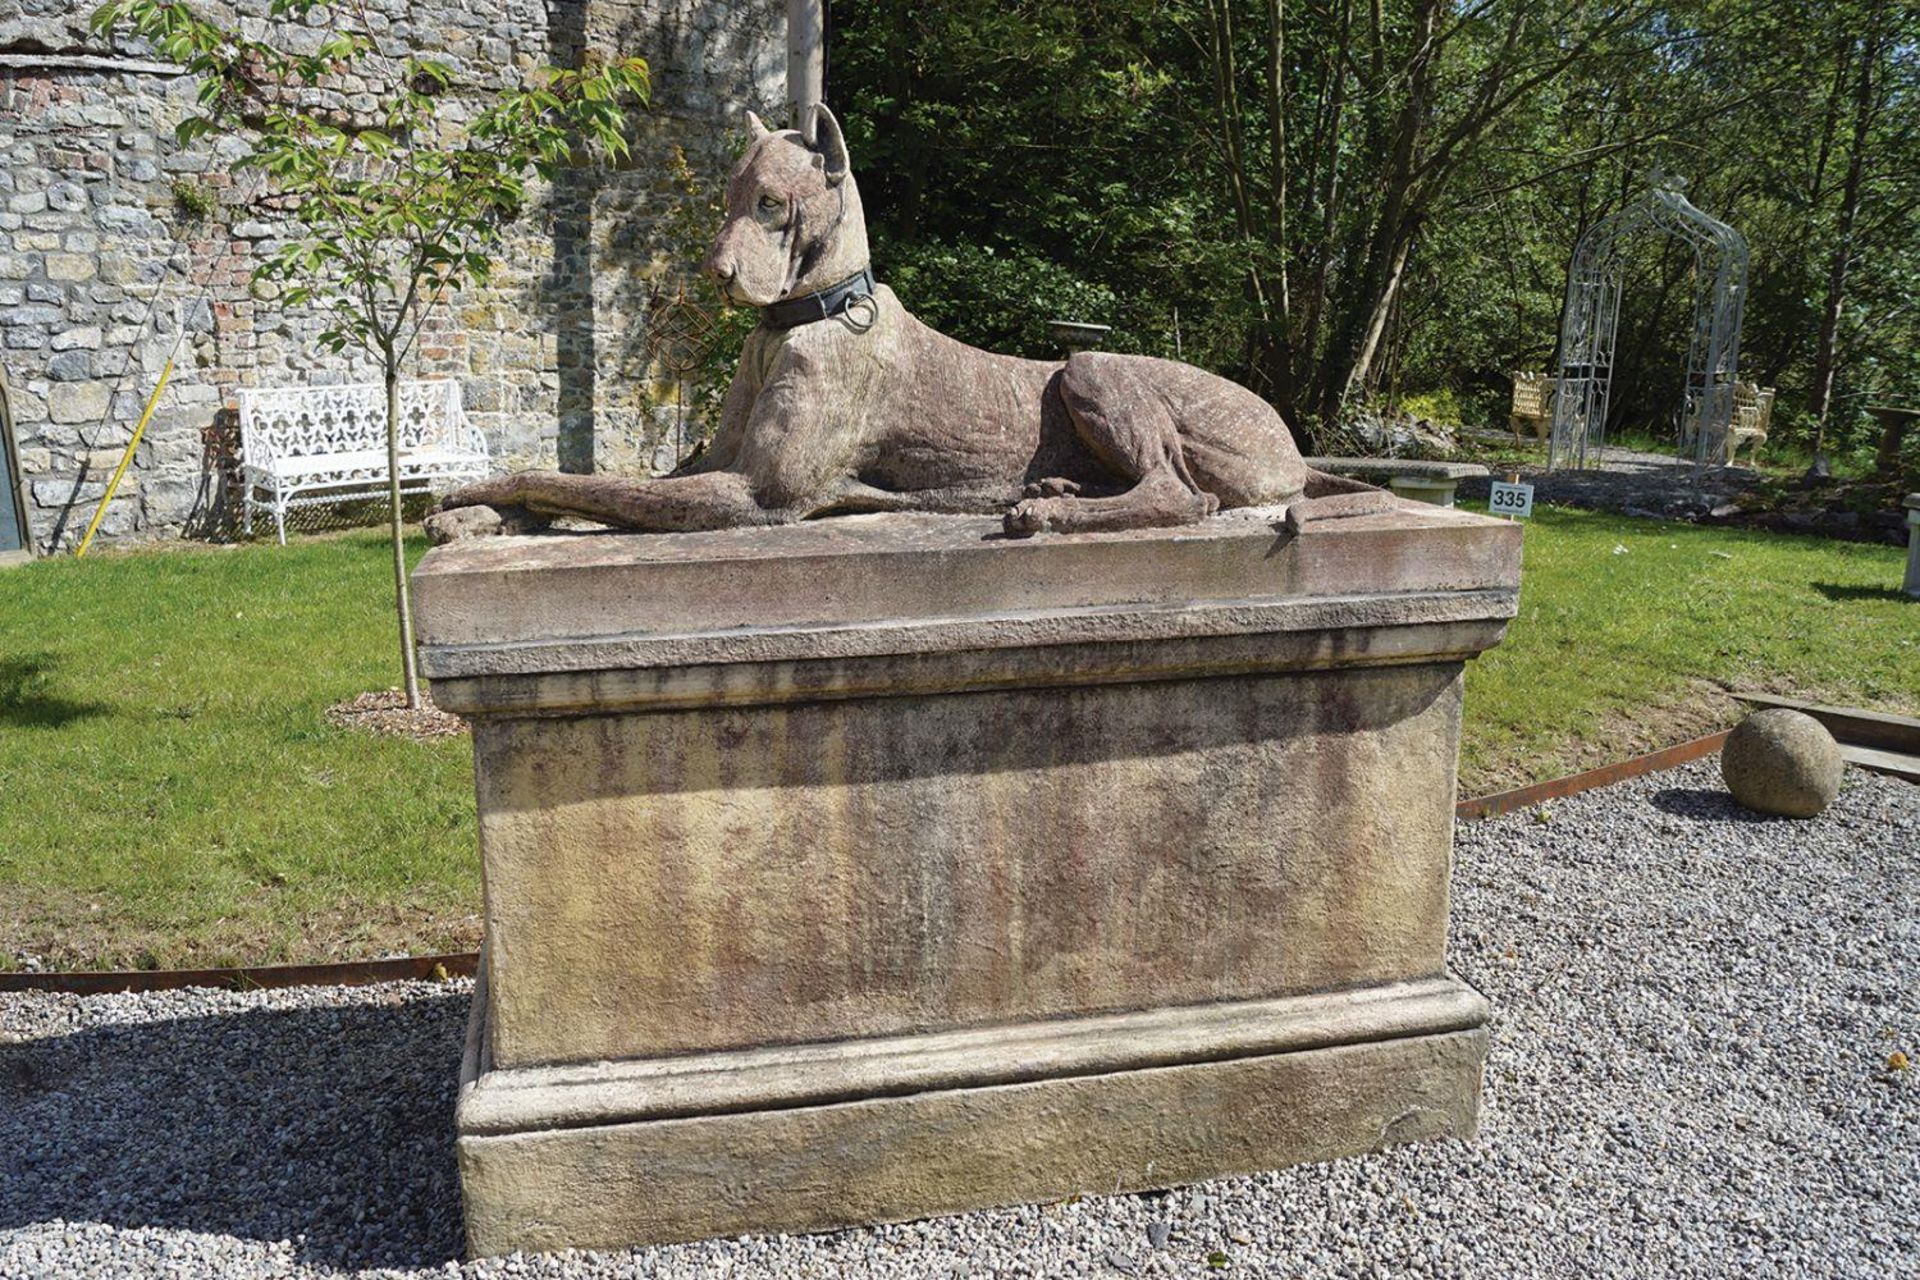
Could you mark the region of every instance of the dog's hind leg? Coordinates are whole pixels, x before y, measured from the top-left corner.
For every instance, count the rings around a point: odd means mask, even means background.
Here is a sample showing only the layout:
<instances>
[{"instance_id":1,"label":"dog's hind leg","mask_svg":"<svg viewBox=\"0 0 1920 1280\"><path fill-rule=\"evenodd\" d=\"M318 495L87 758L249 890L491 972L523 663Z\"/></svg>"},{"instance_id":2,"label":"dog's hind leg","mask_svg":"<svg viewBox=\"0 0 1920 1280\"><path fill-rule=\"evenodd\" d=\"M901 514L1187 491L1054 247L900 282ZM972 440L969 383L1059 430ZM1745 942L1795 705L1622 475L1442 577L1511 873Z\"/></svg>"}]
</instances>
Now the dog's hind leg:
<instances>
[{"instance_id":1,"label":"dog's hind leg","mask_svg":"<svg viewBox=\"0 0 1920 1280\"><path fill-rule=\"evenodd\" d=\"M1008 533L1105 531L1183 525L1203 519L1218 510L1218 499L1198 486L1185 459L1179 430L1165 398L1125 363L1076 356L1059 380L1060 393L1081 444L1127 488L1111 497L1078 497L1070 483L1042 480L1039 491L1051 495L1026 498L1010 508L1004 520Z\"/></svg>"},{"instance_id":2,"label":"dog's hind leg","mask_svg":"<svg viewBox=\"0 0 1920 1280\"><path fill-rule=\"evenodd\" d=\"M1400 498L1393 493L1347 478L1309 469L1302 495L1288 504L1285 521L1288 530L1297 534L1311 521L1380 514L1420 505Z\"/></svg>"}]
</instances>

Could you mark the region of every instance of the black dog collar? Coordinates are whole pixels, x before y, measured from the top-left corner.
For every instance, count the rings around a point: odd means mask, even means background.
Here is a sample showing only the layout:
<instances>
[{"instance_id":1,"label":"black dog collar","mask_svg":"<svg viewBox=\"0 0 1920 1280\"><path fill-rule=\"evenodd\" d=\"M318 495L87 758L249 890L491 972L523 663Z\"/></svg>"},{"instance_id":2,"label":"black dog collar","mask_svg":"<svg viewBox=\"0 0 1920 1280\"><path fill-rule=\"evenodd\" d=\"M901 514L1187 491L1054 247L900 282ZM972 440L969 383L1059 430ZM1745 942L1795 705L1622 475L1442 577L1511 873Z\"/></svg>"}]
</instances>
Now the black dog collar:
<instances>
[{"instance_id":1,"label":"black dog collar","mask_svg":"<svg viewBox=\"0 0 1920 1280\"><path fill-rule=\"evenodd\" d=\"M858 273L827 288L801 297L786 299L761 308L760 325L774 329L783 330L831 318L840 314L859 301L873 297L876 285L870 266L861 269Z\"/></svg>"}]
</instances>

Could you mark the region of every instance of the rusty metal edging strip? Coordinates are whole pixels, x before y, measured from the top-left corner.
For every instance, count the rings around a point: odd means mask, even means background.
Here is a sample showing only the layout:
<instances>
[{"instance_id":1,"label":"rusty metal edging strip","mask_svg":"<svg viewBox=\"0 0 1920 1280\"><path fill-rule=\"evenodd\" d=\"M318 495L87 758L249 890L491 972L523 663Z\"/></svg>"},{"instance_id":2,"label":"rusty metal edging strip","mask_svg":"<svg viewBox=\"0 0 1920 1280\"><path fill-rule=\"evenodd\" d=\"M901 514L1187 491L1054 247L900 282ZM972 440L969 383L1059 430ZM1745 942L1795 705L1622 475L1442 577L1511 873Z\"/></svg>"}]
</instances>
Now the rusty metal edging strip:
<instances>
[{"instance_id":1,"label":"rusty metal edging strip","mask_svg":"<svg viewBox=\"0 0 1920 1280\"><path fill-rule=\"evenodd\" d=\"M382 960L299 965L278 965L186 970L85 971L37 973L0 972L0 993L34 991L86 995L167 990L188 987L228 988L238 990L300 986L361 985L382 982L472 975L477 968L478 953L452 953Z\"/></svg>"},{"instance_id":2,"label":"rusty metal edging strip","mask_svg":"<svg viewBox=\"0 0 1920 1280\"><path fill-rule=\"evenodd\" d=\"M1488 796L1460 801L1455 807L1456 818L1467 820L1490 818L1548 800L1563 798L1700 759L1718 752L1728 737L1728 731L1722 731L1654 752L1584 772Z\"/></svg>"},{"instance_id":3,"label":"rusty metal edging strip","mask_svg":"<svg viewBox=\"0 0 1920 1280\"><path fill-rule=\"evenodd\" d=\"M1908 755L1920 755L1920 719L1866 708L1836 707L1762 693L1734 694L1738 700L1758 709L1781 708L1799 711L1822 723L1842 746L1862 747Z\"/></svg>"},{"instance_id":4,"label":"rusty metal edging strip","mask_svg":"<svg viewBox=\"0 0 1920 1280\"><path fill-rule=\"evenodd\" d=\"M359 985L402 980L474 975L479 954L468 952L360 962L187 970L0 973L0 993L35 991L86 995L167 990L188 987L243 989L335 985ZM1455 817L1467 820L1490 818L1551 799L1562 798L1696 760L1717 752L1727 738L1724 731L1617 763L1542 783L1458 802Z\"/></svg>"}]
</instances>

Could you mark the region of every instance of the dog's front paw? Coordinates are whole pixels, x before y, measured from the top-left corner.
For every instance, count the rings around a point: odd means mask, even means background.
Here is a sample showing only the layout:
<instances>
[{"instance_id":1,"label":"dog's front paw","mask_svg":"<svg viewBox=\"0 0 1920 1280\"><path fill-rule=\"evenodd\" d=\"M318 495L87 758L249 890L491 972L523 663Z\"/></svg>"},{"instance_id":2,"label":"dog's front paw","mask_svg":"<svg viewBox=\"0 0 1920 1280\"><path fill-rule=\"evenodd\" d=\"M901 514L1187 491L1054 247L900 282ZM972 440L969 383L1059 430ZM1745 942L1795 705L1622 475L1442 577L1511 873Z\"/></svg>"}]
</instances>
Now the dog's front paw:
<instances>
[{"instance_id":1,"label":"dog's front paw","mask_svg":"<svg viewBox=\"0 0 1920 1280\"><path fill-rule=\"evenodd\" d=\"M504 530L504 521L501 512L490 506L477 504L444 507L429 514L424 520L424 531L429 544L437 546L478 537L499 536Z\"/></svg>"},{"instance_id":2,"label":"dog's front paw","mask_svg":"<svg viewBox=\"0 0 1920 1280\"><path fill-rule=\"evenodd\" d=\"M1052 529L1062 503L1060 498L1029 498L1016 503L1007 511L1003 522L1005 533L1016 536L1026 536Z\"/></svg>"},{"instance_id":3,"label":"dog's front paw","mask_svg":"<svg viewBox=\"0 0 1920 1280\"><path fill-rule=\"evenodd\" d=\"M1083 489L1079 482L1069 479L1057 477L1048 477L1025 486L1023 496L1030 499L1069 496L1079 496Z\"/></svg>"},{"instance_id":4,"label":"dog's front paw","mask_svg":"<svg viewBox=\"0 0 1920 1280\"><path fill-rule=\"evenodd\" d=\"M509 536L540 532L548 526L545 520L522 508L472 504L435 511L427 516L424 522L424 530L429 543L437 546L452 542L482 537Z\"/></svg>"}]
</instances>

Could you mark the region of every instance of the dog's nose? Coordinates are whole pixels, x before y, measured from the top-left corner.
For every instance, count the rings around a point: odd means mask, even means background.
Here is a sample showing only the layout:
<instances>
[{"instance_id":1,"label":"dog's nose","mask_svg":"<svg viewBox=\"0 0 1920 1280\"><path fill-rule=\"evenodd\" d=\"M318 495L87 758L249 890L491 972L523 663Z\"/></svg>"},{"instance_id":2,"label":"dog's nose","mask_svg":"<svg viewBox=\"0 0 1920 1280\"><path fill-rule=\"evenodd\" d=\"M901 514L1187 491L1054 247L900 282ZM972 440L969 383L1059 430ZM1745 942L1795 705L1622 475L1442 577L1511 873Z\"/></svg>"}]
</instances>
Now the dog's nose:
<instances>
[{"instance_id":1,"label":"dog's nose","mask_svg":"<svg viewBox=\"0 0 1920 1280\"><path fill-rule=\"evenodd\" d=\"M720 297L730 303L734 301L733 283L737 275L737 267L731 263L723 264L716 259L710 259L702 265L704 272L713 279Z\"/></svg>"}]
</instances>

